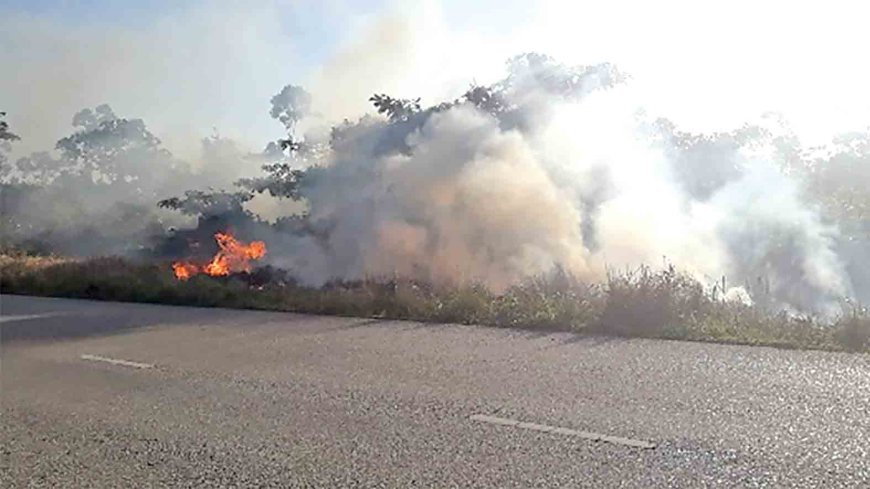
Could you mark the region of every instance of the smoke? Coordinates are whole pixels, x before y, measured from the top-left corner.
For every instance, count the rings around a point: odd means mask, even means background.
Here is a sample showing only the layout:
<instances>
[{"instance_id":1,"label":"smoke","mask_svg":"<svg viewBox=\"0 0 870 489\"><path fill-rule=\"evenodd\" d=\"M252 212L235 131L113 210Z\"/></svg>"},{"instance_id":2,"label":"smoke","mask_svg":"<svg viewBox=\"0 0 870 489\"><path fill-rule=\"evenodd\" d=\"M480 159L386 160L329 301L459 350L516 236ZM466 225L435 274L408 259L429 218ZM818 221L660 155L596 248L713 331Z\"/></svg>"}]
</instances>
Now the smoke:
<instances>
[{"instance_id":1,"label":"smoke","mask_svg":"<svg viewBox=\"0 0 870 489\"><path fill-rule=\"evenodd\" d=\"M328 280L399 275L431 281L479 282L497 290L558 268L588 281L602 281L610 268L627 269L643 265L674 264L705 284L719 283L723 277L734 286L728 296L747 297L775 308L833 314L845 297L868 298L867 289L855 290L851 271L840 251L845 236L807 193L807 182L785 171L785 160L797 143L751 125L733 133L706 135L682 134L670 123L648 119L625 77L608 65L572 69L533 56L514 59L511 76L500 86L506 111L487 111L468 101L410 116L407 121L390 123L365 118L347 128L323 164L313 171L300 190L312 223L321 230L319 241L303 238L273 252L274 262L294 269L305 282L318 285Z\"/></svg>"},{"instance_id":2,"label":"smoke","mask_svg":"<svg viewBox=\"0 0 870 489\"><path fill-rule=\"evenodd\" d=\"M79 142L17 161L36 188L4 187L4 221L12 219L15 238L45 241L53 251L79 254L130 253L175 226L209 231L228 224L268 243L270 263L289 269L302 282L318 286L330 280L399 275L433 282L482 283L496 291L559 268L589 282L605 280L610 270L673 264L707 285L727 280L728 295L786 310L834 313L845 297L870 302L870 133L821 148L806 146L784 121L770 118L729 130L763 109L769 97L792 109L812 98L805 78L819 85L833 70L828 54L847 67L846 52L797 44L813 56L800 63L768 46L755 54L754 43L770 33L753 21L736 54L729 51L742 14L732 11L715 36L702 37L706 22L669 27L656 7L625 20L625 7L567 6L548 3L514 34L476 38L476 28L461 32L439 2L426 2L364 20L323 62L296 69L302 53L281 33L284 25L273 9L195 8L136 30L103 25L71 28L54 19L12 15L1 21L4 66L17 66L16 77L3 77L1 94L36 93L3 101L13 130L24 138L13 145L17 156L51 147L72 130ZM626 63L633 77L608 64L563 65L538 54L510 59L506 78L490 85L504 49L544 48L569 58ZM364 116L373 93L423 98L421 111L410 100L396 117ZM842 77L836 106L870 107L854 93L867 77L851 68ZM263 164L286 165L277 181L239 197L236 182L258 176ZM156 201L200 190L175 204L187 217L155 208ZM71 130L68 116L106 101L126 120L110 111L79 113ZM287 86L271 98L287 80L306 80L312 99ZM81 168L95 154L108 154L96 173ZM796 110L800 127L824 123L805 115L814 110ZM122 129L104 136L97 112ZM100 148L85 158L73 151L80 142ZM776 74L766 66L770 58L785 66ZM215 126L222 129L203 139L201 130ZM274 106L269 126L268 100L287 106ZM280 137L287 147L263 145ZM801 77L815 59L819 68ZM651 39L642 46L624 39ZM830 37L852 42L850 33ZM142 121L156 121L151 134Z\"/></svg>"},{"instance_id":3,"label":"smoke","mask_svg":"<svg viewBox=\"0 0 870 489\"><path fill-rule=\"evenodd\" d=\"M536 160L533 149L516 131L502 132L496 120L465 106L432 116L407 142L413 153L368 157L361 151L386 128L380 123L374 123L351 141L346 141L331 162L305 191L311 219L329 228L328 259L314 260L315 267L300 266L302 275L317 283L333 278L359 278L369 275L403 275L438 281L479 280L494 288L501 288L560 264L579 272L585 267L585 251L579 226L580 214ZM324 270L318 264L328 262Z\"/></svg>"},{"instance_id":4,"label":"smoke","mask_svg":"<svg viewBox=\"0 0 870 489\"><path fill-rule=\"evenodd\" d=\"M515 76L504 94L512 112L493 115L468 102L422 114L418 129L404 132L381 121L363 120L355 126L302 190L313 220L328 236L325 245L290 245L289 260L278 261L298 271L303 280L316 284L335 278L402 275L431 281L482 282L496 291L558 267L590 282L604 280L609 268L628 269L644 265L674 264L705 284L719 283L722 278L734 285L727 295L761 302L775 308L831 314L838 311L845 297L867 300L866 269L868 249L859 252L853 243L846 259L843 244L853 242L808 194L808 182L785 171L785 160L800 150L797 142L755 125L731 133L708 135L681 134L671 123L647 119L631 88L619 84L625 79L606 65L582 69L568 98L561 92L557 67L546 60L543 77L527 73ZM866 153L854 167L859 170L868 163ZM863 281L858 289L852 275Z\"/></svg>"},{"instance_id":5,"label":"smoke","mask_svg":"<svg viewBox=\"0 0 870 489\"><path fill-rule=\"evenodd\" d=\"M170 12L136 12L137 21L125 22L106 13L106 17L65 15L62 7L37 14L0 5L0 65L5 73L0 79L0 102L22 139L14 147L16 157L53 147L55 141L69 133L69 117L81 109L107 103L119 113L143 118L174 154L193 162L200 157L199 139L217 128L227 137L259 145L262 137L279 136L255 101L267 100L286 79L302 76L300 70L292 68L299 57L296 40L286 35L274 5L236 7L224 1L175 7Z\"/></svg>"}]
</instances>

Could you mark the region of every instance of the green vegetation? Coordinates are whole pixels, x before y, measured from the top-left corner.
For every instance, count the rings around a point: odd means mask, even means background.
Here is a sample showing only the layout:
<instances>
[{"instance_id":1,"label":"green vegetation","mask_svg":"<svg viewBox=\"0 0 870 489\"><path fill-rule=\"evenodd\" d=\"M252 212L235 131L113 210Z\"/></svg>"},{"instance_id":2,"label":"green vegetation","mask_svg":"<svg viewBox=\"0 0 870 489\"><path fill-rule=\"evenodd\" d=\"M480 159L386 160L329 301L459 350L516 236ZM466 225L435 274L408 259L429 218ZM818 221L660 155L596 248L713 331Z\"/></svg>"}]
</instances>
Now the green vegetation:
<instances>
[{"instance_id":1,"label":"green vegetation","mask_svg":"<svg viewBox=\"0 0 870 489\"><path fill-rule=\"evenodd\" d=\"M336 282L317 289L296 285L280 271L267 268L222 279L199 275L185 282L175 280L168 263L139 263L115 257L81 260L8 254L0 256L0 291L4 293L216 307L243 308L434 322L475 324L549 331L570 331L578 333L707 341L830 350L870 351L870 314L866 309L851 307L850 312L834 322L808 317L769 312L757 306L717 300L717 290L708 291L692 278L671 268L661 271L643 269L630 273L613 273L605 284L586 285L559 271L511 288L497 295L480 286L437 286L401 279Z\"/></svg>"}]
</instances>

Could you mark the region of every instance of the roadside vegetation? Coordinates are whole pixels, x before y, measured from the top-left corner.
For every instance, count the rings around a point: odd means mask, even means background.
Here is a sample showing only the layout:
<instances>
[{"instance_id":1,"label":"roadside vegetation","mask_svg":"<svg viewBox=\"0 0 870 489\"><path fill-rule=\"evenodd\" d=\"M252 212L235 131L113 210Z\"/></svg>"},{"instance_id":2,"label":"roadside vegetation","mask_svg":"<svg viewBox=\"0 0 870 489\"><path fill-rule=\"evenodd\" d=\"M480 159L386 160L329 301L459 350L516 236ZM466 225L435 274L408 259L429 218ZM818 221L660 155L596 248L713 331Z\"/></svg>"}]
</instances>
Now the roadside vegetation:
<instances>
[{"instance_id":1,"label":"roadside vegetation","mask_svg":"<svg viewBox=\"0 0 870 489\"><path fill-rule=\"evenodd\" d=\"M140 118L118 114L106 103L74 113L69 133L44 150L20 156L12 150L33 134L17 133L0 110L0 291L9 293L463 323L557 331L842 350L870 350L870 301L870 132L844 133L822 147L805 146L784 120L767 118L722 132L689 133L668 119L608 112L629 77L613 65L569 66L543 54L527 53L508 59L504 79L432 105L381 93L370 96L374 112L338 123L322 120L305 88L289 83L270 99L269 116L282 127L282 136L257 151L216 133L201 140L201 156L190 161L174 156ZM576 280L586 265L637 263L658 256L679 257L676 268L615 270L600 284ZM258 247L241 262L216 260L230 241L215 238L226 233ZM681 271L689 269L727 278L739 287L705 286ZM269 249L268 260L289 270L249 267ZM300 285L294 277L318 283L328 277L342 278L317 289ZM629 118L619 124L599 124L603 115ZM183 281L174 278L172 262L181 267ZM495 294L494 288L506 282L517 285ZM815 311L844 311L837 319ZM579 101L612 92L588 105ZM549 273L552 263L570 268Z\"/></svg>"},{"instance_id":2,"label":"roadside vegetation","mask_svg":"<svg viewBox=\"0 0 870 489\"><path fill-rule=\"evenodd\" d=\"M0 289L2 293L214 307L241 308L446 323L462 323L536 330L760 345L793 348L870 352L870 313L864 308L846 305L849 312L834 320L771 311L762 306L721 300L718 288L708 290L688 276L672 268L659 271L647 269L612 274L606 284L584 284L561 272L533 279L497 295L482 286L439 286L395 278L330 283L320 289L297 285L285 272L269 267L225 277L196 276L185 282L175 279L169 263L139 262L114 257L74 259L7 253L0 256Z\"/></svg>"}]
</instances>

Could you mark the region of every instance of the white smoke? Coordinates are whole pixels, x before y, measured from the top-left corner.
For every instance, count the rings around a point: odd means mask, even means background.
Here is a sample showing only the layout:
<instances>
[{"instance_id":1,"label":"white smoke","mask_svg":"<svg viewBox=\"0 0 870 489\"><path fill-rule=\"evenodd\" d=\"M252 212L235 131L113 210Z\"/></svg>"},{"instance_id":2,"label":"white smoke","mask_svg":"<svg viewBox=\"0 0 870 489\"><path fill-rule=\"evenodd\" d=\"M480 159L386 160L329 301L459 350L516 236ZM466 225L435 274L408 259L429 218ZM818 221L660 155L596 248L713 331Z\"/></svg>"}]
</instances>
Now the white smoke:
<instances>
[{"instance_id":1,"label":"white smoke","mask_svg":"<svg viewBox=\"0 0 870 489\"><path fill-rule=\"evenodd\" d=\"M744 141L735 135L700 143L659 127L651 116L665 115L721 130L778 104L798 115L800 126L847 125L867 119L866 66L852 61L866 37L861 17L842 4L819 16L813 8L793 7L798 18L784 27L777 9L736 2L711 25L706 14L688 5L655 6L600 2L542 2L522 27L484 38L475 35L489 17L466 18L471 29L456 28L437 2L414 3L363 23L360 33L311 70L291 70L299 58L283 32L276 4L258 9L200 6L136 31L103 25L68 26L58 19L11 13L0 19L3 66L15 66L15 75L0 79L11 126L25 138L14 147L23 154L48 147L69 131L68 116L81 108L109 101L119 112L155 122L155 132L171 148L201 162L190 181L171 183L186 188L227 187L262 163L248 154L265 140L284 135L250 122L254 113L268 123L261 105L286 79L307 80L314 96L313 117L300 128L306 131L364 112L368 95L385 92L435 103L461 94L471 80L486 81L507 50L541 49L572 61L614 60L637 76L628 85L602 90L624 80L606 64L582 73L570 97L558 95L560 78L516 77L504 94L514 113L498 118L468 102L416 118L411 131L373 116L350 125L303 182L302 202L290 203L259 195L245 206L270 221L307 210L313 233L276 233L269 257L278 265L286 266L307 283L399 274L431 281L482 282L496 290L559 267L589 281L605 279L608 269L672 263L708 284L727 278L731 296L798 310L833 311L843 296L870 300L870 238L866 218L850 223L850 236L810 198L804 180L783 171L783 156L773 135ZM244 141L200 138L215 125ZM851 110L849 118L817 117L817 113L842 113ZM868 151L857 155L856 165L870 165ZM32 206L31 213L55 216L56 211ZM461 4L459 18L479 7ZM828 36L805 36L823 26ZM830 98L826 112L815 110ZM686 22L679 12L695 14Z\"/></svg>"},{"instance_id":2,"label":"white smoke","mask_svg":"<svg viewBox=\"0 0 870 489\"><path fill-rule=\"evenodd\" d=\"M630 87L596 90L613 84L607 66L585 72L577 97L563 98L523 77L506 92L520 109L521 120L510 125L466 102L429 116L419 128L403 136L407 151L383 152L383 145L395 137L395 127L378 119L364 119L337 145L303 190L312 220L324 230L325 242L304 239L288 245L278 262L297 271L304 281L317 285L329 280L399 275L437 282L480 282L496 290L560 268L586 281L604 280L608 269L673 264L706 284L718 284L723 277L738 287L726 291L726 296L746 302L761 299L779 308L835 313L841 299L854 294L848 273L837 253L838 232L803 195L801 183L783 173L769 139L713 155L734 162L737 172L703 193L693 192L684 179L708 175L703 158L695 162L697 175L677 174L676 142L655 136Z\"/></svg>"}]
</instances>

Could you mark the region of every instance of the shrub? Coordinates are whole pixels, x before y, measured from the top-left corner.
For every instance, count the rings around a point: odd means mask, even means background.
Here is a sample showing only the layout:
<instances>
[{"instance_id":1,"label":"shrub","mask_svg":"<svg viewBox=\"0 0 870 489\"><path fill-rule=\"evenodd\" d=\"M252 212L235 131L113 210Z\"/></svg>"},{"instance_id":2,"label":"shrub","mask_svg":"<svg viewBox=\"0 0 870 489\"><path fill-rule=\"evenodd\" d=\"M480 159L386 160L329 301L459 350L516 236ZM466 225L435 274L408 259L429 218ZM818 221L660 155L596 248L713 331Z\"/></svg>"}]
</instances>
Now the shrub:
<instances>
[{"instance_id":1,"label":"shrub","mask_svg":"<svg viewBox=\"0 0 870 489\"><path fill-rule=\"evenodd\" d=\"M497 324L503 326L561 330L580 330L592 324L601 313L603 302L599 289L580 282L563 271L559 269L553 274L532 279L522 284L511 288L503 295L493 299L494 320Z\"/></svg>"},{"instance_id":2,"label":"shrub","mask_svg":"<svg viewBox=\"0 0 870 489\"><path fill-rule=\"evenodd\" d=\"M870 350L870 312L867 308L854 306L851 311L839 319L835 325L836 332L836 338L840 346L847 350L856 351Z\"/></svg>"},{"instance_id":3,"label":"shrub","mask_svg":"<svg viewBox=\"0 0 870 489\"><path fill-rule=\"evenodd\" d=\"M669 332L673 334L684 324L698 321L700 317L708 314L713 302L699 282L669 266L664 270L656 272L647 267L642 267L636 271L623 273L609 273L606 288L606 305L595 327L596 331L629 336L660 336Z\"/></svg>"}]
</instances>

